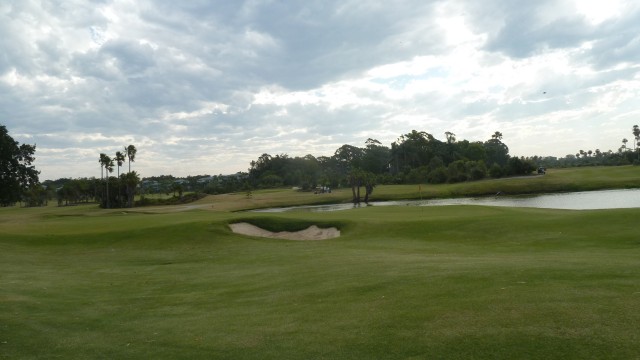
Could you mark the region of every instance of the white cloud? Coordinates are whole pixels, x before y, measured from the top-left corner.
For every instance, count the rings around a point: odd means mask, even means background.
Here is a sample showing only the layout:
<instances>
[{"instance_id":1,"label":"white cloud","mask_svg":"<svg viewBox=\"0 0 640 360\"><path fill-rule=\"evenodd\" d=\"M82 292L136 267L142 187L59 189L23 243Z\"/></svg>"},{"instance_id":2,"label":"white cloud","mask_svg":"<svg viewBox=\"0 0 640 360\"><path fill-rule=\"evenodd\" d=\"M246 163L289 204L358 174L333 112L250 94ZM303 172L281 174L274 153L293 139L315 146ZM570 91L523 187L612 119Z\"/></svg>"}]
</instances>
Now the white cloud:
<instances>
[{"instance_id":1,"label":"white cloud","mask_svg":"<svg viewBox=\"0 0 640 360\"><path fill-rule=\"evenodd\" d=\"M96 2L76 0L62 3L25 1L0 4L0 94L0 120L18 140L37 144L37 165L43 178L96 176L98 153L112 153L133 142L140 149L135 166L143 175L169 174L228 173L246 169L249 162L261 154L328 155L344 143L361 146L369 136L388 145L400 135L416 128L443 139L445 131L454 131L459 139L485 140L498 129L514 155L564 155L584 148L617 149L621 137L628 137L638 114L636 101L640 90L640 7L631 1L609 1L545 0L533 2L475 1L403 1L392 4L356 1L313 1L298 3L258 0L231 2L192 2L107 0Z\"/></svg>"}]
</instances>

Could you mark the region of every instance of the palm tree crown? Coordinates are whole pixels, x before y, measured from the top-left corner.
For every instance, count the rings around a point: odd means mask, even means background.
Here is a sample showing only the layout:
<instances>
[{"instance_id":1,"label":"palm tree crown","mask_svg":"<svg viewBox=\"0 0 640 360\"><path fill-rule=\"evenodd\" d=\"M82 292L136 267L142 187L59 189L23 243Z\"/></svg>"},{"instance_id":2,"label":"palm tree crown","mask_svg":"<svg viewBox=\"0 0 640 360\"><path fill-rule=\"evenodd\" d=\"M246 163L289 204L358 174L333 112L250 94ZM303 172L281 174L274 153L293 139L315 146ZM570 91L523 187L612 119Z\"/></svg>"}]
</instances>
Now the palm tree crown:
<instances>
[{"instance_id":1,"label":"palm tree crown","mask_svg":"<svg viewBox=\"0 0 640 360\"><path fill-rule=\"evenodd\" d=\"M131 172L130 164L135 161L135 158L137 150L135 146L133 145L127 145L129 146L125 147L125 152L128 160L129 168L129 172Z\"/></svg>"},{"instance_id":2,"label":"palm tree crown","mask_svg":"<svg viewBox=\"0 0 640 360\"><path fill-rule=\"evenodd\" d=\"M122 152L118 151L117 150L114 160L116 161L117 167L117 172L119 178L119 168L122 166L125 159L125 155Z\"/></svg>"}]
</instances>

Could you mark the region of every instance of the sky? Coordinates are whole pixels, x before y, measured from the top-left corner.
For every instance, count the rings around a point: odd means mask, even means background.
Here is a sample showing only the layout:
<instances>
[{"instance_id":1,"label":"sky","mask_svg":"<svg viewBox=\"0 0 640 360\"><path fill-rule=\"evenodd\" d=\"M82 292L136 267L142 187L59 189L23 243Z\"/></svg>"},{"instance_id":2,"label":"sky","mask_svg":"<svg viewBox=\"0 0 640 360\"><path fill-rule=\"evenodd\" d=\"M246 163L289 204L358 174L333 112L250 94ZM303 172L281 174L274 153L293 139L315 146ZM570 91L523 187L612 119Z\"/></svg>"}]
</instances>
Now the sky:
<instances>
[{"instance_id":1,"label":"sky","mask_svg":"<svg viewBox=\"0 0 640 360\"><path fill-rule=\"evenodd\" d=\"M460 140L484 141L500 130L512 156L563 156L585 150L617 151L624 138L633 139L631 128L640 122L640 2L633 0L547 0L525 1L497 0L399 0L395 1L325 0L174 1L170 0L0 0L0 122L19 143L37 144L35 165L42 179L100 177L99 153L111 156L131 143L138 149L133 167L142 177L171 174L175 176L228 174L246 170L262 154L331 156L343 144L363 147L369 137L387 146L411 130L426 131L442 141L449 130Z\"/></svg>"}]
</instances>

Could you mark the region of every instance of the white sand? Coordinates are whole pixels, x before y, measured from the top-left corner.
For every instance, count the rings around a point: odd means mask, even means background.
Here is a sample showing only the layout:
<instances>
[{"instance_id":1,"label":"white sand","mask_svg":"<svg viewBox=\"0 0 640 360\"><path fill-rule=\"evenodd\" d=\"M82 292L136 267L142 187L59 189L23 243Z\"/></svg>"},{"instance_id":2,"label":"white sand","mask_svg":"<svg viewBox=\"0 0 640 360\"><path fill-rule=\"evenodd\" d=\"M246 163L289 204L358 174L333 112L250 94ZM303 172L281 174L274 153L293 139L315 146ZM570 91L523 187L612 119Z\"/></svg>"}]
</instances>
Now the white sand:
<instances>
[{"instance_id":1,"label":"white sand","mask_svg":"<svg viewBox=\"0 0 640 360\"><path fill-rule=\"evenodd\" d=\"M294 240L322 240L340 237L340 231L335 227L323 229L313 225L304 230L296 232L289 232L285 231L276 233L258 227L248 223L236 223L230 225L231 230L235 233L252 236L261 237Z\"/></svg>"}]
</instances>

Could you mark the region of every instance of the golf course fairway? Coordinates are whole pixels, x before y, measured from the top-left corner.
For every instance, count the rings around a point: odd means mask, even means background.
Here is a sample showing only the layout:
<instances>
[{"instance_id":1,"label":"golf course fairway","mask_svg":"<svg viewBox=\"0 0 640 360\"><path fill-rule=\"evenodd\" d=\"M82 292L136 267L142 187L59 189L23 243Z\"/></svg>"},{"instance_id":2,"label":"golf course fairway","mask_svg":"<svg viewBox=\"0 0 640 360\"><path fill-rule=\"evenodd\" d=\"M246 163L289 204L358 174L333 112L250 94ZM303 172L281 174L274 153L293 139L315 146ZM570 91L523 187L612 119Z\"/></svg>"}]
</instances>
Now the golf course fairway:
<instances>
[{"instance_id":1,"label":"golf course fairway","mask_svg":"<svg viewBox=\"0 0 640 360\"><path fill-rule=\"evenodd\" d=\"M423 207L366 207L330 213L293 212L278 214L237 213L200 208L182 211L151 209L101 210L90 206L0 209L0 359L490 359L640 359L640 236L636 227L640 209L580 211L472 206ZM228 224L246 220L278 232L290 225L301 229L313 224L339 227L341 237L318 241L296 241L245 236L233 233Z\"/></svg>"}]
</instances>

